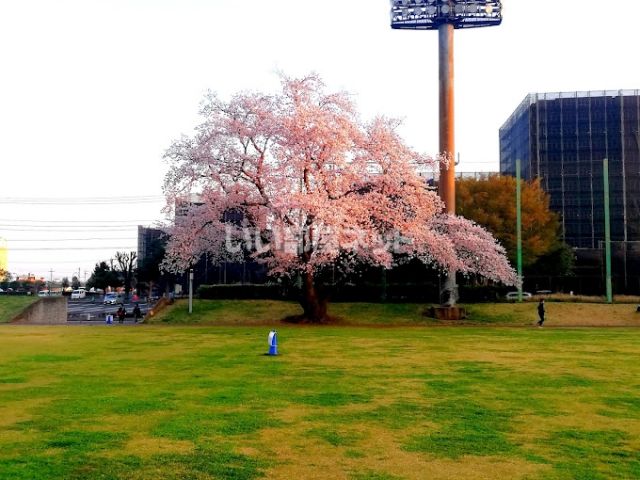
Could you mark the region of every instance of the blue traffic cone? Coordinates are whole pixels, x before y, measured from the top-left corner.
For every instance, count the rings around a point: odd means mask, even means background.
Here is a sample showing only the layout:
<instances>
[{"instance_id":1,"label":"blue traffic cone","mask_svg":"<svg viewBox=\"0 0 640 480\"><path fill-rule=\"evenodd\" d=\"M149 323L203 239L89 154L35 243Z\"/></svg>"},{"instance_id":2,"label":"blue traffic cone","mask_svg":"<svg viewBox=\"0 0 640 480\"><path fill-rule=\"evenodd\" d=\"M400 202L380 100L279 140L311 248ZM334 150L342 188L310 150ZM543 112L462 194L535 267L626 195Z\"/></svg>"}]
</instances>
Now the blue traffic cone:
<instances>
[{"instance_id":1,"label":"blue traffic cone","mask_svg":"<svg viewBox=\"0 0 640 480\"><path fill-rule=\"evenodd\" d=\"M274 329L269 333L268 340L269 348L268 355L278 355L277 348L277 333Z\"/></svg>"}]
</instances>

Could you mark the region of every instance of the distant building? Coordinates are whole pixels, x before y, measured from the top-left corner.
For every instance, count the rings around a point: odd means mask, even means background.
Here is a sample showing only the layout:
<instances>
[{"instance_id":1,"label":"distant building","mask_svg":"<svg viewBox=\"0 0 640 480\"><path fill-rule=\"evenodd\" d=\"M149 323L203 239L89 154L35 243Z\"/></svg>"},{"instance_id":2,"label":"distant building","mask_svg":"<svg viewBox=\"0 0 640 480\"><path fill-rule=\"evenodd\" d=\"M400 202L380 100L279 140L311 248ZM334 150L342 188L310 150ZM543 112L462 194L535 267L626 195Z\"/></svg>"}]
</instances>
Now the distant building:
<instances>
[{"instance_id":1,"label":"distant building","mask_svg":"<svg viewBox=\"0 0 640 480\"><path fill-rule=\"evenodd\" d=\"M525 179L540 178L544 190L550 194L551 209L560 214L565 242L577 248L597 248L599 243L604 240L603 159L607 158L609 162L611 219L612 241L640 241L640 90L620 90L559 93L538 93L528 95L500 129L500 173L515 175L515 163L518 158L522 161L522 174Z\"/></svg>"},{"instance_id":2,"label":"distant building","mask_svg":"<svg viewBox=\"0 0 640 480\"><path fill-rule=\"evenodd\" d=\"M264 283L267 279L267 269L265 265L249 259L239 262L214 262L209 255L203 254L193 266L194 274L194 288L202 284ZM191 194L175 201L175 221L178 222L187 217L191 209L204 205L204 200L200 194ZM240 211L231 209L224 212L224 221L238 225L242 224L245 215ZM182 291L188 291L188 277L185 273L177 277L177 283L182 285Z\"/></svg>"},{"instance_id":3,"label":"distant building","mask_svg":"<svg viewBox=\"0 0 640 480\"><path fill-rule=\"evenodd\" d=\"M201 195L197 194L191 194L185 198L177 199L175 202L175 218L186 217L190 209L196 206L200 206L204 204L204 200L203 200Z\"/></svg>"},{"instance_id":4,"label":"distant building","mask_svg":"<svg viewBox=\"0 0 640 480\"><path fill-rule=\"evenodd\" d=\"M139 224L138 229L137 263L138 267L139 267L153 255L153 245L158 242L166 243L165 237L166 235L164 231L160 229L141 226Z\"/></svg>"},{"instance_id":5,"label":"distant building","mask_svg":"<svg viewBox=\"0 0 640 480\"><path fill-rule=\"evenodd\" d=\"M602 277L602 247L605 236L604 213L603 159L607 158L609 166L611 236L614 257L613 262L614 286L618 291L635 292L640 291L640 90L618 90L614 91L599 91L529 94L500 129L500 174L515 175L516 158L521 160L523 179L539 178L543 189L550 195L550 208L560 215L563 237L566 243L576 248L578 267L589 271L596 284Z\"/></svg>"}]
</instances>

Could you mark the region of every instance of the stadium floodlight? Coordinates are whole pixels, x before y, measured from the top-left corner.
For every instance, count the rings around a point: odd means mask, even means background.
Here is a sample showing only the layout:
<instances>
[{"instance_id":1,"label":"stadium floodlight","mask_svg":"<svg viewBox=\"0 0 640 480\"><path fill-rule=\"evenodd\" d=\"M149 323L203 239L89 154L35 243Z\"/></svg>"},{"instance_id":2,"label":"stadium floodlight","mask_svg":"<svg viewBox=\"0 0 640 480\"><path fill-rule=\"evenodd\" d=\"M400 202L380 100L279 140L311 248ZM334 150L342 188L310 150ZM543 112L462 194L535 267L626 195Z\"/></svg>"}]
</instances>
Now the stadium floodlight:
<instances>
[{"instance_id":1,"label":"stadium floodlight","mask_svg":"<svg viewBox=\"0 0 640 480\"><path fill-rule=\"evenodd\" d=\"M454 67L453 42L455 29L495 26L502 22L502 6L500 0L391 0L391 25L392 29L415 30L438 30L439 40L439 124L440 154L449 161L441 163L439 175L438 191L444 205L444 212L455 216L455 161L456 155L454 133ZM457 300L457 286L454 272L449 272L444 287L447 298L444 303L452 307Z\"/></svg>"},{"instance_id":2,"label":"stadium floodlight","mask_svg":"<svg viewBox=\"0 0 640 480\"><path fill-rule=\"evenodd\" d=\"M455 28L469 28L499 25L502 20L502 8L500 0L391 0L391 26L395 29L436 29L443 24L451 24Z\"/></svg>"}]
</instances>

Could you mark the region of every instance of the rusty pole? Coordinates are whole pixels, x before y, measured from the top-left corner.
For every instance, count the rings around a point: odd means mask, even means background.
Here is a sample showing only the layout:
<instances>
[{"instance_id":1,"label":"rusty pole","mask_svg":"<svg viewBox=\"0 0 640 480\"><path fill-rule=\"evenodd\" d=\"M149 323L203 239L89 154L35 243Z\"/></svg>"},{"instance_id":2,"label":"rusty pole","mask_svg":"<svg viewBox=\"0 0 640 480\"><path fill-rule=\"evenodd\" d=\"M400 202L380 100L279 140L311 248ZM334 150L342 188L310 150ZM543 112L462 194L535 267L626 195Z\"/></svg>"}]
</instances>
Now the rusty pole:
<instances>
[{"instance_id":1,"label":"rusty pole","mask_svg":"<svg viewBox=\"0 0 640 480\"><path fill-rule=\"evenodd\" d=\"M454 25L449 23L444 23L438 27L439 39L439 112L440 118L439 131L440 153L449 160L445 163L440 165L439 180L439 194L444 204L444 211L448 214L455 215L455 152L454 107ZM444 285L445 305L454 306L458 297L455 271L449 271Z\"/></svg>"},{"instance_id":2,"label":"rusty pole","mask_svg":"<svg viewBox=\"0 0 640 480\"><path fill-rule=\"evenodd\" d=\"M453 43L454 37L454 25L446 23L439 26L438 30L439 34L439 108L440 120L439 131L440 153L447 156L449 160L448 164L440 164L439 194L445 205L445 211L450 214L455 214L455 158L454 103L454 47Z\"/></svg>"}]
</instances>

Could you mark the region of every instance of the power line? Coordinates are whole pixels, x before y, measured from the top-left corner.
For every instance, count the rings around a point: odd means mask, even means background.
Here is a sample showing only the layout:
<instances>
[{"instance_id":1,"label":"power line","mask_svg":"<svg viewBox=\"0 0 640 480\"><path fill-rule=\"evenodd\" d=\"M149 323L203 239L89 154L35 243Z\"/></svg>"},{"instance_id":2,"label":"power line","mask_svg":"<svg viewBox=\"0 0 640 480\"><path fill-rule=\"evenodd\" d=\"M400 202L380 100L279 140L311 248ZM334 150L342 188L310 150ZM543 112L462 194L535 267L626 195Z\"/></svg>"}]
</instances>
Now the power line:
<instances>
[{"instance_id":1,"label":"power line","mask_svg":"<svg viewBox=\"0 0 640 480\"><path fill-rule=\"evenodd\" d=\"M76 205L80 204L91 205L133 204L144 203L153 203L166 200L164 196L136 196L92 197L35 197L0 197L0 204L38 205Z\"/></svg>"},{"instance_id":2,"label":"power line","mask_svg":"<svg viewBox=\"0 0 640 480\"><path fill-rule=\"evenodd\" d=\"M68 231L72 232L77 231L93 231L112 230L125 229L129 230L138 228L139 224L133 223L129 224L121 222L114 224L97 224L93 222L83 224L28 224L6 223L0 223L0 229L15 231L38 231L45 229L49 231L61 231L56 229L65 229L62 231ZM152 227L155 228L161 229L165 227Z\"/></svg>"},{"instance_id":3,"label":"power line","mask_svg":"<svg viewBox=\"0 0 640 480\"><path fill-rule=\"evenodd\" d=\"M95 237L93 238L56 238L36 239L6 239L6 241L10 243L25 242L47 242L76 241L93 241L110 240L108 241L117 240L136 240L138 237L103 237L99 238Z\"/></svg>"},{"instance_id":4,"label":"power line","mask_svg":"<svg viewBox=\"0 0 640 480\"><path fill-rule=\"evenodd\" d=\"M62 228L82 228L89 227L102 228L125 227L136 227L139 225L137 223L133 223L121 222L115 225L110 225L98 224L94 222L88 222L85 224L70 224L66 225L62 224L53 224L49 225L45 224L26 224L4 223L0 223L0 228L9 227L18 227L41 228L47 228L51 227Z\"/></svg>"},{"instance_id":5,"label":"power line","mask_svg":"<svg viewBox=\"0 0 640 480\"><path fill-rule=\"evenodd\" d=\"M136 224L151 223L159 221L157 220L137 220L133 219L129 220L66 220L52 220L48 219L44 220L34 219L0 219L0 222L16 222L39 223L97 223L95 224L104 223L131 223Z\"/></svg>"},{"instance_id":6,"label":"power line","mask_svg":"<svg viewBox=\"0 0 640 480\"><path fill-rule=\"evenodd\" d=\"M31 228L34 226L28 226L28 228L4 227L0 225L0 230L3 230L17 232L49 232L70 233L93 232L104 232L104 229L97 228L91 227L86 227L78 226L61 229L43 227L37 228ZM134 226L124 227L119 227L110 227L109 231L130 231Z\"/></svg>"},{"instance_id":7,"label":"power line","mask_svg":"<svg viewBox=\"0 0 640 480\"><path fill-rule=\"evenodd\" d=\"M95 250L137 250L137 246L133 247L127 246L128 247L122 246L102 246L100 247L43 247L11 248L9 252L24 251L61 251L72 250L76 251Z\"/></svg>"},{"instance_id":8,"label":"power line","mask_svg":"<svg viewBox=\"0 0 640 480\"><path fill-rule=\"evenodd\" d=\"M66 261L67 260L57 261L52 261L51 259L47 259L39 261L18 261L12 260L9 265L44 265L71 264L76 264L74 265L83 264L98 264L103 261L107 263L109 259L104 259L96 261L95 257L91 259ZM15 271L15 266L10 269Z\"/></svg>"}]
</instances>

